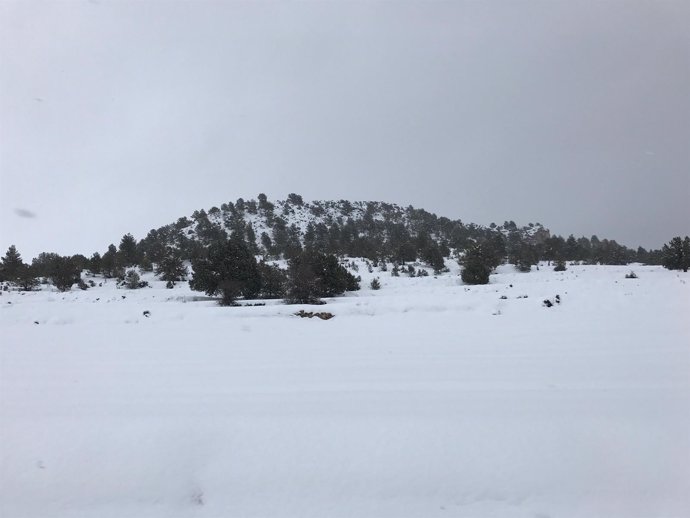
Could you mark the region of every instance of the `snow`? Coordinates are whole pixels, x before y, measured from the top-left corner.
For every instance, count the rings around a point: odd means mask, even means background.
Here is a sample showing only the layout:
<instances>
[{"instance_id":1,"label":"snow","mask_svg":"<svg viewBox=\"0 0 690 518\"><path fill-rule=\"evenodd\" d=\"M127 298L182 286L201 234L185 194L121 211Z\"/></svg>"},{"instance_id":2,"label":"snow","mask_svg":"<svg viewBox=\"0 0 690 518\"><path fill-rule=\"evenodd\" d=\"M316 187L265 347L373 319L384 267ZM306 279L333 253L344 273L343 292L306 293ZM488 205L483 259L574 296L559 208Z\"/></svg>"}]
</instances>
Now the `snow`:
<instances>
[{"instance_id":1,"label":"snow","mask_svg":"<svg viewBox=\"0 0 690 518\"><path fill-rule=\"evenodd\" d=\"M171 291L148 275L153 287L134 291L115 289L113 280L87 291L6 293L0 296L0 516L4 517L443 517L690 517L690 276L656 267L634 266L639 279L623 279L630 267L574 266L559 274L544 266L526 275L503 265L486 286L463 286L455 266L439 277L397 278L359 263L363 289L315 308L337 315L329 321L297 318L294 313L305 306L288 306L272 300L259 307L222 308L181 283ZM558 294L562 302L548 309L541 302ZM374 276L381 280L382 290L372 291L367 287Z\"/></svg>"}]
</instances>

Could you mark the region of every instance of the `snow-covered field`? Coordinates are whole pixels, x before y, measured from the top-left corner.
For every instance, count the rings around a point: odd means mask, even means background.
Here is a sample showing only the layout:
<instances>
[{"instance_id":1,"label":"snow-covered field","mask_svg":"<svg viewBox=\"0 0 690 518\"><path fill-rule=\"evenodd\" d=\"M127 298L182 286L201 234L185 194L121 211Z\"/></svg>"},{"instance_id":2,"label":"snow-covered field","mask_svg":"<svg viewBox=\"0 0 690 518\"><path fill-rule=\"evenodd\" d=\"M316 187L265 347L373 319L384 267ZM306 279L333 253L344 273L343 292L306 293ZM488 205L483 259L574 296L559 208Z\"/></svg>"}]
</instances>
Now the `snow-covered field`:
<instances>
[{"instance_id":1,"label":"snow-covered field","mask_svg":"<svg viewBox=\"0 0 690 518\"><path fill-rule=\"evenodd\" d=\"M4 293L0 298L0 514L3 518L60 517L452 517L690 517L690 275L654 267L634 267L639 279L625 279L627 267L573 266L561 274L545 268L523 275L504 265L487 286L463 286L455 270L438 278L397 278L360 268L363 290L312 309L336 314L328 321L293 316L300 307L270 302L264 307L220 308L182 284L169 291L156 281L154 287L133 291L115 289L113 281L87 291ZM367 285L373 275L381 277L383 289L371 292ZM541 302L559 294L562 302L548 309Z\"/></svg>"}]
</instances>

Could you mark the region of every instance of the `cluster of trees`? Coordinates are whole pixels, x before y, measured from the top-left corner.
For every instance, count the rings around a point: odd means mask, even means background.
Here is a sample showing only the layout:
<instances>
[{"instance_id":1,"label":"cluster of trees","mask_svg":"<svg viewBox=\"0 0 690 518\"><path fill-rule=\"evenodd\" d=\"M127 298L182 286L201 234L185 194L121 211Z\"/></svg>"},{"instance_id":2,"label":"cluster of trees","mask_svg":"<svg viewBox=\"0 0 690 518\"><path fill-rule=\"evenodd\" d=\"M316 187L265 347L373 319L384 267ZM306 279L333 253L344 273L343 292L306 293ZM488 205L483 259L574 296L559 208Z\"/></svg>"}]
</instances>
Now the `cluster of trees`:
<instances>
[{"instance_id":1,"label":"cluster of trees","mask_svg":"<svg viewBox=\"0 0 690 518\"><path fill-rule=\"evenodd\" d=\"M528 271L540 261L550 261L562 270L568 260L592 264L626 264L633 262L664 265L670 268L688 269L688 239L675 238L661 250L631 249L607 239L552 235L538 223L519 227L512 221L483 227L441 217L423 210L386 203L337 201L305 203L300 195L291 193L284 202L271 203L263 192L256 200L237 199L206 211L200 210L169 225L151 231L139 242L130 234L125 234L117 247L112 243L102 255L97 252L88 258L82 255L66 257L43 252L28 266L11 246L0 268L0 278L24 289L34 289L41 278L47 279L63 290L81 282L82 270L123 281L131 268L155 272L169 287L188 278L187 263L193 264L194 275L190 282L195 289L221 295L224 303L232 303L239 297L285 298L289 300L314 300L352 288L353 284L337 261L338 256L363 257L375 263L394 262L397 272L408 263L420 261L432 267L436 274L445 270L445 259L457 252L467 282L488 282L488 275L500 264L508 262L521 271ZM287 273L269 265L269 260L279 258L289 259Z\"/></svg>"},{"instance_id":2,"label":"cluster of trees","mask_svg":"<svg viewBox=\"0 0 690 518\"><path fill-rule=\"evenodd\" d=\"M192 262L193 272L190 287L195 290L202 291L211 296L221 294L221 305L233 305L240 296L246 299L261 298L283 298L289 303L318 303L321 297L329 297L359 289L359 280L339 264L336 256L323 254L313 251L304 251L290 259L287 272L264 261L258 262L252 253L248 244L238 236L233 236L229 239L213 243L202 257L195 258Z\"/></svg>"},{"instance_id":3,"label":"cluster of trees","mask_svg":"<svg viewBox=\"0 0 690 518\"><path fill-rule=\"evenodd\" d=\"M618 264L623 265L633 262L630 255L626 255L625 248L612 241L605 240L599 241L595 236L590 240L583 238L577 240L572 236L565 240L558 236L547 238L542 245L535 245L522 241L506 245L502 238L494 236L477 242L468 247L460 257L459 262L463 268L461 274L463 281L468 284L487 284L492 271L504 261L504 257L520 271L528 271L541 260L546 260L554 263L556 271L566 271L566 260L581 261L586 263L603 264ZM690 266L690 237L675 237L659 251L647 252L640 248L636 257L654 255L655 260L646 264L663 264L666 268L687 271Z\"/></svg>"},{"instance_id":4,"label":"cluster of trees","mask_svg":"<svg viewBox=\"0 0 690 518\"><path fill-rule=\"evenodd\" d=\"M180 218L176 223L153 230L136 246L139 255L156 264L164 250L171 247L179 251L183 259L191 261L201 255L205 247L230 235L241 236L249 246L252 253L267 258L293 258L307 250L339 256L362 257L371 260L385 260L403 265L409 262L423 261L439 272L444 268L444 258L449 257L451 250L463 251L478 242L488 242L512 264L525 272L539 261L579 261L591 264L627 264L631 262L661 265L662 251L633 250L608 239L553 236L538 223L519 228L513 220L485 227L437 216L424 210L378 202L350 202L345 200L305 203L300 195L291 193L285 201L272 203L261 193L256 201L240 199L206 210L195 211L191 218Z\"/></svg>"},{"instance_id":5,"label":"cluster of trees","mask_svg":"<svg viewBox=\"0 0 690 518\"><path fill-rule=\"evenodd\" d=\"M81 278L81 256L66 257L53 253L42 253L29 264L25 263L14 245L12 245L1 260L0 273L0 281L7 282L25 291L35 290L40 284L39 277L50 281L53 285L61 291L68 291L75 283L82 287L86 286Z\"/></svg>"}]
</instances>

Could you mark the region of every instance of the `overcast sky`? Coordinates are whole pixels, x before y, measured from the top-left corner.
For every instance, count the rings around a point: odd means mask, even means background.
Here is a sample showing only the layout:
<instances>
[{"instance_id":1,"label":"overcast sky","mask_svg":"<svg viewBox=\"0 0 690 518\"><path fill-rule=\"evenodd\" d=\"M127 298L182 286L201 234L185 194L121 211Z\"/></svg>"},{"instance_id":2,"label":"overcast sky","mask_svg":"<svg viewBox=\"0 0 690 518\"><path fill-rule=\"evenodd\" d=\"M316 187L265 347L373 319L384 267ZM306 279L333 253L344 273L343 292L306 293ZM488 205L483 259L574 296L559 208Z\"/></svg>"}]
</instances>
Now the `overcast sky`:
<instances>
[{"instance_id":1,"label":"overcast sky","mask_svg":"<svg viewBox=\"0 0 690 518\"><path fill-rule=\"evenodd\" d=\"M675 235L690 233L690 3L686 0L663 2L520 1L264 3L136 1L32 2L3 0L0 13L0 255L14 242L27 260L41 251L91 254L131 231L137 238L194 210L265 193L272 199L283 199L292 191L311 199L381 200L420 207L444 216L482 224L541 222L555 233L605 237L630 246L658 247Z\"/></svg>"}]
</instances>

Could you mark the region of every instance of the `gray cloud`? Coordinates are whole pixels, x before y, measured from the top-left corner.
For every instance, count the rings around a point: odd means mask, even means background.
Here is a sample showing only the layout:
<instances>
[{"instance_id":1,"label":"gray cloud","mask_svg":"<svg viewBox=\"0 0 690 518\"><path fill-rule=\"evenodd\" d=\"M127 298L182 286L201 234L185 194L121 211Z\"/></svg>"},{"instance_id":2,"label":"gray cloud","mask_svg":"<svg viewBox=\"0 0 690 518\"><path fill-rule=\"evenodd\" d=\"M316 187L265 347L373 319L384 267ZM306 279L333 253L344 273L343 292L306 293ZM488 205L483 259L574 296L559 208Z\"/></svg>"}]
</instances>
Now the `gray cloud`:
<instances>
[{"instance_id":1,"label":"gray cloud","mask_svg":"<svg viewBox=\"0 0 690 518\"><path fill-rule=\"evenodd\" d=\"M113 2L77 3L4 2L0 8L0 189L13 206L40 206L42 219L0 218L1 245L16 244L25 257L49 249L65 253L101 251L127 231L139 236L196 209L264 192L271 198L282 198L289 192L299 192L307 199L376 199L414 205L450 217L487 224L493 221L542 222L557 232L611 237L631 246L657 247L674 235L689 233L690 101L690 5L686 2L566 2L326 3Z\"/></svg>"},{"instance_id":2,"label":"gray cloud","mask_svg":"<svg viewBox=\"0 0 690 518\"><path fill-rule=\"evenodd\" d=\"M14 211L16 215L22 218L35 218L36 216L37 215L33 212L25 209L19 208L15 208Z\"/></svg>"}]
</instances>

